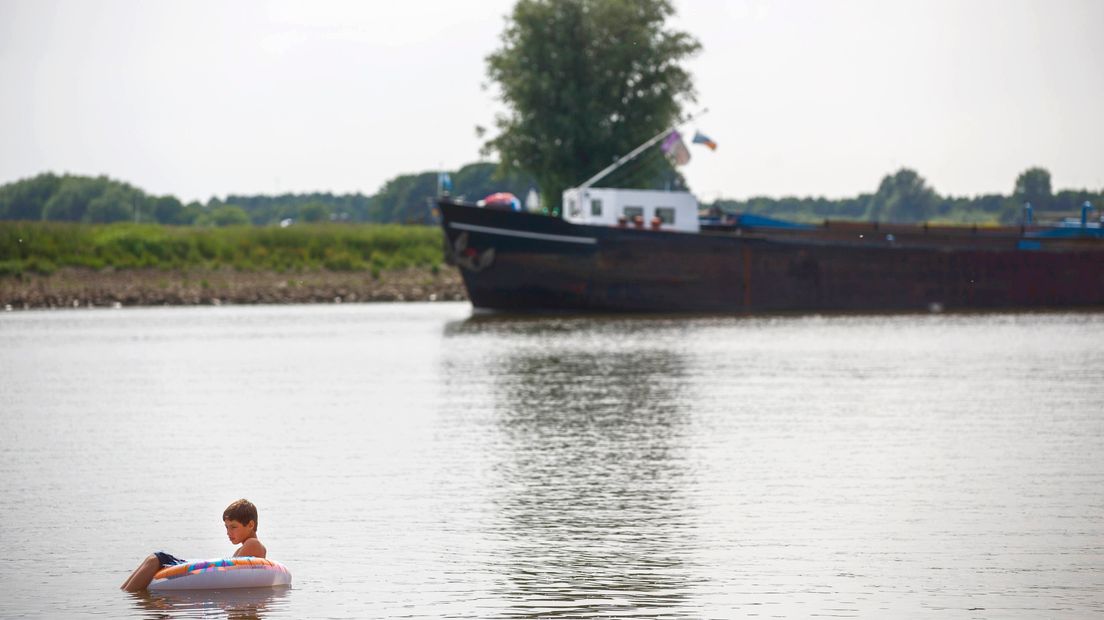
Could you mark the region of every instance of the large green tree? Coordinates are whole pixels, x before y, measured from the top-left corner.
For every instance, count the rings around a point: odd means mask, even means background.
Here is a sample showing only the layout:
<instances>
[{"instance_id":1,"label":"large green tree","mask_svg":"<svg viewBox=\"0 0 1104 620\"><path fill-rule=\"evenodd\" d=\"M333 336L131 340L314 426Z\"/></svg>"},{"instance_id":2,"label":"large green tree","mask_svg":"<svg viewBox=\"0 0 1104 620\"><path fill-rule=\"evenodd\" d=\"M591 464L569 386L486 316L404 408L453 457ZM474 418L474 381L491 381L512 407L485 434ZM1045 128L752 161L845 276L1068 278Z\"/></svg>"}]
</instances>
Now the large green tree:
<instances>
[{"instance_id":1,"label":"large green tree","mask_svg":"<svg viewBox=\"0 0 1104 620\"><path fill-rule=\"evenodd\" d=\"M488 76L498 88L509 111L495 119L498 135L486 142L485 150L498 153L503 170L527 172L537 180L544 204L558 207L563 189L581 182L677 120L684 104L694 101L693 78L679 63L698 51L701 45L689 34L668 29L665 22L675 12L669 0L519 0L507 20L502 47L488 57ZM662 160L651 163L659 170Z\"/></svg>"}]
</instances>

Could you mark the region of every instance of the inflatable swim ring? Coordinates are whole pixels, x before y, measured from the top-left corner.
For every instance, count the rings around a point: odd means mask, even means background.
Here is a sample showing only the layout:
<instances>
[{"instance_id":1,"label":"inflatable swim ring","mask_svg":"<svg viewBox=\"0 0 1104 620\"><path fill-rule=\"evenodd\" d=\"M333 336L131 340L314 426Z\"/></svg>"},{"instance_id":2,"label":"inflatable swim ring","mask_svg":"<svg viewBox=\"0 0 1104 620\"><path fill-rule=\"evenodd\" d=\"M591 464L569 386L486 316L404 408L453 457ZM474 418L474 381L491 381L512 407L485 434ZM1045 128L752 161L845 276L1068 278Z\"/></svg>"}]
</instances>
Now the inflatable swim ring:
<instances>
[{"instance_id":1,"label":"inflatable swim ring","mask_svg":"<svg viewBox=\"0 0 1104 620\"><path fill-rule=\"evenodd\" d=\"M190 562L167 567L157 572L149 586L151 590L223 589L286 586L291 584L291 575L286 566L268 559L252 557L234 557L229 558Z\"/></svg>"}]
</instances>

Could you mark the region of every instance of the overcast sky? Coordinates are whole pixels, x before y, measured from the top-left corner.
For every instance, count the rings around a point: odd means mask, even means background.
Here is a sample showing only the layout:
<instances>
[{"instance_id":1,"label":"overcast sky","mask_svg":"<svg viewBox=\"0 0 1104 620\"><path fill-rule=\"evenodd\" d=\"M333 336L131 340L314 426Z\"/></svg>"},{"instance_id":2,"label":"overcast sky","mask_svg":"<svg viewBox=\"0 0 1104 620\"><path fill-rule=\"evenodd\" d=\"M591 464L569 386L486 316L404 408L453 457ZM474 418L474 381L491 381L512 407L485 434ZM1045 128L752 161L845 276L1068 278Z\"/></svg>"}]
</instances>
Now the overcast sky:
<instances>
[{"instance_id":1,"label":"overcast sky","mask_svg":"<svg viewBox=\"0 0 1104 620\"><path fill-rule=\"evenodd\" d=\"M321 191L374 193L396 174L457 167L480 159L475 125L491 126L498 105L493 90L484 90L486 56L496 48L512 0L427 0L336 2L185 0L0 0L0 184L47 171L113 176L156 194L174 194L185 200L237 194ZM1009 194L1017 174L1035 164L1048 168L1056 188L1104 188L1104 1L1094 0L676 0L678 15L672 25L699 38L704 50L689 63L706 116L685 129L699 129L720 144L716 153L697 146L684 173L698 198L799 195L841 197L874 191L881 177L901 167L912 167L943 195Z\"/></svg>"}]
</instances>

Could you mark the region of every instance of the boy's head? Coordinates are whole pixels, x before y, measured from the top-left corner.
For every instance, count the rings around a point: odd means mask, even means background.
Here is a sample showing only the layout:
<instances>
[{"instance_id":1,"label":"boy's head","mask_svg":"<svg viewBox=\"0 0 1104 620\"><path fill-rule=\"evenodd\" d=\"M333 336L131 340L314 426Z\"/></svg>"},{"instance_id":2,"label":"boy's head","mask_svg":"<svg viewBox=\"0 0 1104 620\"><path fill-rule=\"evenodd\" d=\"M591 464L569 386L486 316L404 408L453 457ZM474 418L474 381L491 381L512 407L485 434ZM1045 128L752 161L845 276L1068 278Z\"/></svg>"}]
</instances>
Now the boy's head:
<instances>
[{"instance_id":1,"label":"boy's head","mask_svg":"<svg viewBox=\"0 0 1104 620\"><path fill-rule=\"evenodd\" d=\"M252 526L254 533L257 528L258 515L256 506L247 499L239 499L230 504L224 511L223 516L224 522L229 521L235 521L244 526Z\"/></svg>"}]
</instances>

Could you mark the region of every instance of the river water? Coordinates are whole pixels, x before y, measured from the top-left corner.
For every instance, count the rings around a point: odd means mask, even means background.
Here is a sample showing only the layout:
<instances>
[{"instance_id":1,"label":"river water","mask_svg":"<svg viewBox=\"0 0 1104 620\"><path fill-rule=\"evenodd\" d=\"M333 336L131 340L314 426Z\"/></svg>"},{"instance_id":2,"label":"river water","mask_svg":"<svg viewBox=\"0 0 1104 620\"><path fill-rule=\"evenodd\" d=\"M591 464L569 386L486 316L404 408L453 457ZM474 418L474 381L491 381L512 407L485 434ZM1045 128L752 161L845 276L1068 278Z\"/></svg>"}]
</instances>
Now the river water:
<instances>
[{"instance_id":1,"label":"river water","mask_svg":"<svg viewBox=\"0 0 1104 620\"><path fill-rule=\"evenodd\" d=\"M735 318L481 317L465 304L407 304L44 311L0 313L0 617L517 618L546 617L799 617L1078 618L1104 614L1104 314L885 315ZM238 496L258 504L260 539L295 575L292 589L163 596L125 594L116 588L141 558L157 548L190 559L230 555L220 512Z\"/></svg>"}]
</instances>

